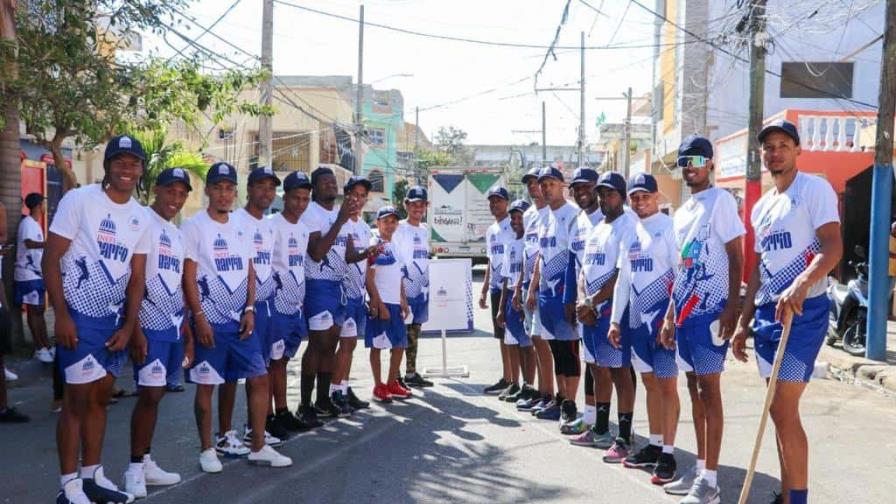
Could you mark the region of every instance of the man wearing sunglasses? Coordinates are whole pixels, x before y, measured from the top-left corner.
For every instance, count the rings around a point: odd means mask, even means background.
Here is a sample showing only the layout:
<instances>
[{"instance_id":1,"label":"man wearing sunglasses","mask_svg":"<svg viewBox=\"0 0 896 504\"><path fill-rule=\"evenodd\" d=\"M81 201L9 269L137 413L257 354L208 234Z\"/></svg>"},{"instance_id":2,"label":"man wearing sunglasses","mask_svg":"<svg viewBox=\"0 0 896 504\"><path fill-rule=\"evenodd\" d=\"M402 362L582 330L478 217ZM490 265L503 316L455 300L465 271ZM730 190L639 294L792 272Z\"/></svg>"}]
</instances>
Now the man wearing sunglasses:
<instances>
[{"instance_id":1,"label":"man wearing sunglasses","mask_svg":"<svg viewBox=\"0 0 896 504\"><path fill-rule=\"evenodd\" d=\"M676 346L679 365L686 372L698 447L697 467L665 487L668 493L686 495L681 504L719 503L719 489L716 475L723 431L723 410L720 388L720 379L730 339L735 327L743 262L741 238L745 231L737 212L736 202L730 193L711 184L710 175L713 169L713 149L709 139L691 134L680 144L678 162L683 179L690 189L691 197L675 212L673 226L680 258L674 282L672 299L663 326L661 337L667 347Z\"/></svg>"}]
</instances>

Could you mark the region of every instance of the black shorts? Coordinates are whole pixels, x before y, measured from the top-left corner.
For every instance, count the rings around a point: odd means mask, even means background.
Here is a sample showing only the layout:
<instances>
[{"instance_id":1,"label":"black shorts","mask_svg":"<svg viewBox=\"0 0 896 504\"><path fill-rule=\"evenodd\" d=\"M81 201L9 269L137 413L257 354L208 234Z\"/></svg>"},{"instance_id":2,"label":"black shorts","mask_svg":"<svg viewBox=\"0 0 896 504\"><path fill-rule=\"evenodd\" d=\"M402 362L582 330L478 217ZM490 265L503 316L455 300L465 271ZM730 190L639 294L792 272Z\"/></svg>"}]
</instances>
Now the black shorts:
<instances>
[{"instance_id":1,"label":"black shorts","mask_svg":"<svg viewBox=\"0 0 896 504\"><path fill-rule=\"evenodd\" d=\"M490 298L491 312L493 327L493 336L503 342L506 330L498 325L497 320L498 312L500 305L501 292L490 291Z\"/></svg>"},{"instance_id":2,"label":"black shorts","mask_svg":"<svg viewBox=\"0 0 896 504\"><path fill-rule=\"evenodd\" d=\"M12 347L10 325L11 322L8 310L5 306L0 306L0 355L5 354L10 354L12 351Z\"/></svg>"},{"instance_id":3,"label":"black shorts","mask_svg":"<svg viewBox=\"0 0 896 504\"><path fill-rule=\"evenodd\" d=\"M548 340L554 360L554 370L556 375L569 377L581 375L581 364L579 354L579 340L569 340L565 341L559 340Z\"/></svg>"}]
</instances>

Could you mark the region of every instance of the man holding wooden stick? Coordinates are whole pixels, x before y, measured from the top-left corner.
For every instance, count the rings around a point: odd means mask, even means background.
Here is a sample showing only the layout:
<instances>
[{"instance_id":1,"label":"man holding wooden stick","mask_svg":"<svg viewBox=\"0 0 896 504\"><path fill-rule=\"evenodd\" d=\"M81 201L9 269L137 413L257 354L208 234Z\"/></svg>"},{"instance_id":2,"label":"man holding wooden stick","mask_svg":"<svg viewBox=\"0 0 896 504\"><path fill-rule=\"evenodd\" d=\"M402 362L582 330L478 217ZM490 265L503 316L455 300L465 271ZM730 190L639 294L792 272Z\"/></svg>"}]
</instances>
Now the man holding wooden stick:
<instances>
[{"instance_id":1,"label":"man holding wooden stick","mask_svg":"<svg viewBox=\"0 0 896 504\"><path fill-rule=\"evenodd\" d=\"M836 194L828 182L819 177L798 172L795 161L800 154L800 141L797 129L792 123L782 120L767 125L758 135L764 162L776 185L758 201L751 214L751 221L756 237L754 251L758 267L751 273L743 309L733 343L733 354L741 361L747 361L745 347L751 319L760 376L769 380L783 330L782 323L788 316L792 319L769 412L775 425L781 476L781 493L774 501L786 504L806 504L808 492L808 441L799 414L800 398L813 372L816 358L826 334L830 301L826 294L827 276L841 258L842 246Z\"/></svg>"}]
</instances>

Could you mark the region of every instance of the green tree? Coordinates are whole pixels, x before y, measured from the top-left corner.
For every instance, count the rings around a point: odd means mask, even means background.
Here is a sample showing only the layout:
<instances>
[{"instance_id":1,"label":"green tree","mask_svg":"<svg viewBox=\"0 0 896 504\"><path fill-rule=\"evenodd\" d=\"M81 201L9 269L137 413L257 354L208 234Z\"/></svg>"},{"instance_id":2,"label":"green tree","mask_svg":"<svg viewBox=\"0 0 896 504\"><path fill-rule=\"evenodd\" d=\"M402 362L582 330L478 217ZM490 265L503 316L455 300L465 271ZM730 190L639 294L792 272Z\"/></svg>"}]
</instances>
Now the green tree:
<instances>
[{"instance_id":1,"label":"green tree","mask_svg":"<svg viewBox=\"0 0 896 504\"><path fill-rule=\"evenodd\" d=\"M403 218L407 217L407 212L404 206L404 201L408 191L409 183L405 178L400 180L396 181L393 187L392 202Z\"/></svg>"},{"instance_id":2,"label":"green tree","mask_svg":"<svg viewBox=\"0 0 896 504\"><path fill-rule=\"evenodd\" d=\"M421 149L417 151L417 169L421 184L425 186L427 182L429 174L432 168L436 167L449 166L455 164L454 158L446 152L434 150Z\"/></svg>"},{"instance_id":3,"label":"green tree","mask_svg":"<svg viewBox=\"0 0 896 504\"><path fill-rule=\"evenodd\" d=\"M138 199L144 204L149 204L152 199L152 188L159 173L167 168L181 168L196 175L203 181L209 168L199 153L187 151L181 142L177 141L170 143L166 143L166 131L162 127L154 130L135 131L134 135L143 145L146 156L146 171L138 188Z\"/></svg>"},{"instance_id":4,"label":"green tree","mask_svg":"<svg viewBox=\"0 0 896 504\"><path fill-rule=\"evenodd\" d=\"M469 161L468 157L468 153L464 144L467 137L467 132L450 125L440 127L434 138L438 150L448 154L456 162L463 163Z\"/></svg>"}]
</instances>

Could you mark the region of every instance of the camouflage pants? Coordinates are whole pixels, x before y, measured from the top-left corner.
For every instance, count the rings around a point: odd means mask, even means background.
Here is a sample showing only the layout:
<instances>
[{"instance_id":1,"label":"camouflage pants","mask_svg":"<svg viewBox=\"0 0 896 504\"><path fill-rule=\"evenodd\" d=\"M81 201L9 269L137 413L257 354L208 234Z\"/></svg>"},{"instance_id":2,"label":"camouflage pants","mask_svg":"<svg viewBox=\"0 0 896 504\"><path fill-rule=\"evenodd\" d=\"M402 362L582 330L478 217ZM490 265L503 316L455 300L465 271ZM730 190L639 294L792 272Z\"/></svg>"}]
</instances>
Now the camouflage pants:
<instances>
[{"instance_id":1,"label":"camouflage pants","mask_svg":"<svg viewBox=\"0 0 896 504\"><path fill-rule=\"evenodd\" d=\"M405 351L406 359L406 374L411 374L416 373L416 366L417 348L418 340L421 328L421 324L412 324L406 326L408 343Z\"/></svg>"}]
</instances>

